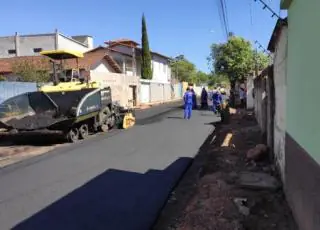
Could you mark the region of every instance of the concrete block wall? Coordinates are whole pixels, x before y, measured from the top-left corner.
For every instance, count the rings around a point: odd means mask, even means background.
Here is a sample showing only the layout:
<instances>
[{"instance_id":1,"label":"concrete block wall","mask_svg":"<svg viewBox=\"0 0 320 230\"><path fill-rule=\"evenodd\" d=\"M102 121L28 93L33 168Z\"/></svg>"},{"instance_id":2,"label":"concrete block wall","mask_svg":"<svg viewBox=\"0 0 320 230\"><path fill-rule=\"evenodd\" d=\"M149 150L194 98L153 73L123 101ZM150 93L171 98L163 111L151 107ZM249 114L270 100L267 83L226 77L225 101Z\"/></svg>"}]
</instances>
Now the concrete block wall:
<instances>
[{"instance_id":1,"label":"concrete block wall","mask_svg":"<svg viewBox=\"0 0 320 230\"><path fill-rule=\"evenodd\" d=\"M253 75L249 75L247 78L246 86L247 90L246 100L247 108L248 109L253 109L254 107L254 100L253 96L254 82L253 84L254 77Z\"/></svg>"},{"instance_id":2,"label":"concrete block wall","mask_svg":"<svg viewBox=\"0 0 320 230\"><path fill-rule=\"evenodd\" d=\"M174 85L174 90L173 88L174 92L174 99L177 99L182 98L183 94L182 89L183 91L182 87L182 83L177 83L175 84Z\"/></svg>"},{"instance_id":3,"label":"concrete block wall","mask_svg":"<svg viewBox=\"0 0 320 230\"><path fill-rule=\"evenodd\" d=\"M132 95L128 94L133 93L131 88L130 90L130 86L137 86L138 89L138 84L139 82L137 77L129 76L123 74L109 73L103 73L91 71L90 76L91 81L96 81L100 83L102 87L106 86L110 86L112 91L112 97L113 101L119 102L122 106L129 106L129 107L133 106L132 102L129 102L129 99L132 99ZM138 96L138 92L135 92L137 96Z\"/></svg>"},{"instance_id":4,"label":"concrete block wall","mask_svg":"<svg viewBox=\"0 0 320 230\"><path fill-rule=\"evenodd\" d=\"M141 103L144 104L170 101L170 100L183 98L182 97L182 84L178 83L171 85L171 83L158 82L153 80L147 80L141 79L140 82L141 87L140 94L140 98L142 99Z\"/></svg>"},{"instance_id":5,"label":"concrete block wall","mask_svg":"<svg viewBox=\"0 0 320 230\"><path fill-rule=\"evenodd\" d=\"M173 99L172 96L172 91L171 84L164 84L164 99L165 101Z\"/></svg>"},{"instance_id":6,"label":"concrete block wall","mask_svg":"<svg viewBox=\"0 0 320 230\"><path fill-rule=\"evenodd\" d=\"M151 82L153 83L150 83L150 102L161 102L165 101L164 98L164 94L163 90L164 86L162 83Z\"/></svg>"}]
</instances>

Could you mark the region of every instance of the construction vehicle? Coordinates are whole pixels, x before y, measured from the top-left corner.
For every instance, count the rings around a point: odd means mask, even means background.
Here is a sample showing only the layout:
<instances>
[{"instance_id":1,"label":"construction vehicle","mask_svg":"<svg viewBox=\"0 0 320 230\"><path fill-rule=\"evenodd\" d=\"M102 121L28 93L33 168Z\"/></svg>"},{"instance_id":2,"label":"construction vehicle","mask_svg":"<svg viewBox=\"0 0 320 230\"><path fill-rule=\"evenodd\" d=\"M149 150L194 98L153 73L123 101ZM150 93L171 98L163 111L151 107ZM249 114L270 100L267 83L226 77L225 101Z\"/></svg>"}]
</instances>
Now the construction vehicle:
<instances>
[{"instance_id":1,"label":"construction vehicle","mask_svg":"<svg viewBox=\"0 0 320 230\"><path fill-rule=\"evenodd\" d=\"M74 142L80 139L85 139L91 133L102 132L106 132L110 129L117 127L126 129L132 127L135 123L135 118L133 110L125 108L112 102L111 87L103 87L97 82L90 82L81 77L79 69L65 70L63 67L63 61L72 58L80 58L84 56L78 53L63 50L57 51L44 51L40 54L47 56L52 59L54 84L40 87L39 91L22 94L9 99L3 102L0 106L0 127L19 133L34 131L61 132L69 142ZM60 64L57 64L56 60L60 60Z\"/></svg>"},{"instance_id":2,"label":"construction vehicle","mask_svg":"<svg viewBox=\"0 0 320 230\"><path fill-rule=\"evenodd\" d=\"M39 88L40 91L47 92L69 91L73 91L78 90L85 88L98 88L102 86L98 82L86 80L80 71L79 66L79 59L84 58L83 53L75 51L65 50L53 50L51 51L44 51L40 52L40 54L49 58L52 65L52 74L51 72L52 77L53 85L45 85ZM77 67L69 69L64 66L69 64L65 62L71 61L71 59L76 60Z\"/></svg>"}]
</instances>

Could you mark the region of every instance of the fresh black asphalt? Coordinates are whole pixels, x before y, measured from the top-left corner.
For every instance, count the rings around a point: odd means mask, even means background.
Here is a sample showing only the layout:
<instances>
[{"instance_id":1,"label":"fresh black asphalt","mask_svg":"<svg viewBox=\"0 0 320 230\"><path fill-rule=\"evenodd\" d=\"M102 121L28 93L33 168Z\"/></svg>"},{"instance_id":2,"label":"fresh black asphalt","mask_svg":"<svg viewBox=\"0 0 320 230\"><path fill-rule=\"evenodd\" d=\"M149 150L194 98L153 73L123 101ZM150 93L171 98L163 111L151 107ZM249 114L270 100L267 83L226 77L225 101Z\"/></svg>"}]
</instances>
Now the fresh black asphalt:
<instances>
[{"instance_id":1,"label":"fresh black asphalt","mask_svg":"<svg viewBox=\"0 0 320 230\"><path fill-rule=\"evenodd\" d=\"M131 230L147 230L152 226L172 189L188 166L206 138L213 130L213 126L208 124L218 119L209 112L195 111L190 121L182 120L182 110L175 104L158 106L144 111L137 111L137 125L129 130L113 132L95 137L78 144L60 148L47 154L7 167L0 171L0 229L33 230L80 230L84 229Z\"/></svg>"}]
</instances>

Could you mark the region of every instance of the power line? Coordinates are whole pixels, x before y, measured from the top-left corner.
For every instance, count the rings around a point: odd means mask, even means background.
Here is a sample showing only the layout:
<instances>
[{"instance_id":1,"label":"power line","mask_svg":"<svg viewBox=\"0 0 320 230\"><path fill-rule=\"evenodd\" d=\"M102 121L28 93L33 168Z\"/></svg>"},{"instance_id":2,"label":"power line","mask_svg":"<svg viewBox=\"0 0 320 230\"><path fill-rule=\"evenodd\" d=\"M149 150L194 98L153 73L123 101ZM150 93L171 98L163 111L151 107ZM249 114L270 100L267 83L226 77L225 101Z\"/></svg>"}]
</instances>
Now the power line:
<instances>
[{"instance_id":1,"label":"power line","mask_svg":"<svg viewBox=\"0 0 320 230\"><path fill-rule=\"evenodd\" d=\"M217 4L219 16L221 27L222 32L226 32L225 30L225 26L224 21L222 8L220 0L217 0Z\"/></svg>"},{"instance_id":2,"label":"power line","mask_svg":"<svg viewBox=\"0 0 320 230\"><path fill-rule=\"evenodd\" d=\"M225 33L226 39L228 38L228 32L226 22L225 13L223 4L222 0L219 0L219 7L222 17L222 21L223 29Z\"/></svg>"},{"instance_id":3,"label":"power line","mask_svg":"<svg viewBox=\"0 0 320 230\"><path fill-rule=\"evenodd\" d=\"M276 17L275 16L279 19L281 18L279 14L278 14L272 9L262 0L254 0L256 3L258 1L262 3L263 5L263 9L268 9L272 14L271 18L272 17Z\"/></svg>"},{"instance_id":4,"label":"power line","mask_svg":"<svg viewBox=\"0 0 320 230\"><path fill-rule=\"evenodd\" d=\"M229 36L229 32L230 32L229 28L228 13L227 6L225 0L221 0L223 7L226 25L227 36Z\"/></svg>"},{"instance_id":5,"label":"power line","mask_svg":"<svg viewBox=\"0 0 320 230\"><path fill-rule=\"evenodd\" d=\"M249 4L250 18L250 22L252 28L253 26L253 13L252 4L252 0L249 0Z\"/></svg>"},{"instance_id":6,"label":"power line","mask_svg":"<svg viewBox=\"0 0 320 230\"><path fill-rule=\"evenodd\" d=\"M250 27L250 31L251 39L249 40L253 41L254 33L253 18L253 9L252 0L248 0L249 6L249 13Z\"/></svg>"},{"instance_id":7,"label":"power line","mask_svg":"<svg viewBox=\"0 0 320 230\"><path fill-rule=\"evenodd\" d=\"M264 48L261 44L261 43L256 40L255 43L256 44L257 44L259 49L260 49L266 54L270 57L271 55L269 51Z\"/></svg>"},{"instance_id":8,"label":"power line","mask_svg":"<svg viewBox=\"0 0 320 230\"><path fill-rule=\"evenodd\" d=\"M219 15L222 28L222 31L224 31L227 39L229 38L229 29L228 16L227 7L225 1L226 0L217 0L218 8Z\"/></svg>"}]
</instances>

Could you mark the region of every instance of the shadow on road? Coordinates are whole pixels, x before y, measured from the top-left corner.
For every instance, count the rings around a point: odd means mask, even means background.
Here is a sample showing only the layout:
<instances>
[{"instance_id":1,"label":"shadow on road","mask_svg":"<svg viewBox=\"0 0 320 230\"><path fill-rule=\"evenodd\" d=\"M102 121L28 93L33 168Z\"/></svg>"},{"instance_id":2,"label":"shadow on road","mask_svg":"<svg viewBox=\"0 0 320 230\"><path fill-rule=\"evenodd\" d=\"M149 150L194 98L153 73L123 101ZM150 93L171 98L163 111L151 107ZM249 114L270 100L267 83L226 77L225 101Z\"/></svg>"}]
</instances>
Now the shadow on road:
<instances>
[{"instance_id":1,"label":"shadow on road","mask_svg":"<svg viewBox=\"0 0 320 230\"><path fill-rule=\"evenodd\" d=\"M51 134L43 132L30 132L32 133L16 134L12 134L8 133L4 134L0 134L0 147L3 146L28 145L33 146L51 146L53 145L65 143L66 141L61 134Z\"/></svg>"},{"instance_id":2,"label":"shadow on road","mask_svg":"<svg viewBox=\"0 0 320 230\"><path fill-rule=\"evenodd\" d=\"M13 228L15 230L79 230L85 229L132 230L147 230L151 228L174 186L192 161L192 158L180 158L163 170L150 170L143 174L112 169L106 171L85 184L28 219L25 220Z\"/></svg>"},{"instance_id":3,"label":"shadow on road","mask_svg":"<svg viewBox=\"0 0 320 230\"><path fill-rule=\"evenodd\" d=\"M175 229L174 225L179 217L183 214L197 189L197 183L202 176L203 176L205 172L203 166L204 166L203 162L206 162L207 154L210 150L214 144L219 146L222 142L223 138L219 132L221 125L221 121L213 121L215 122L205 123L205 125L213 126L213 130L208 136L200 148L198 152L193 161L192 165L189 167L181 181L180 180L178 184L174 191L174 197L177 202L170 202L170 198L168 201L159 216L157 220L152 229L152 230Z\"/></svg>"},{"instance_id":4,"label":"shadow on road","mask_svg":"<svg viewBox=\"0 0 320 230\"><path fill-rule=\"evenodd\" d=\"M166 118L171 119L185 119L181 116L182 117L175 116L169 116Z\"/></svg>"}]
</instances>

